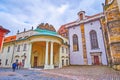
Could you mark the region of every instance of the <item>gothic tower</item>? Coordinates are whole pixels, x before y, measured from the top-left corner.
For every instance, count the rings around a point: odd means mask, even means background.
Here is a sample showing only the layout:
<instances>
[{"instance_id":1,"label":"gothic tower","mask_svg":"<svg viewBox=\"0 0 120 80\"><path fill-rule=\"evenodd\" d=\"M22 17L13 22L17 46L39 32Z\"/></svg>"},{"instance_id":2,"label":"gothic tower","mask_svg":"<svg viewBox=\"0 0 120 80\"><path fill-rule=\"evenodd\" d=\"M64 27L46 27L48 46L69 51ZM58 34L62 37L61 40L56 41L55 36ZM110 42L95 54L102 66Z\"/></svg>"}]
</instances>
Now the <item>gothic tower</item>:
<instances>
[{"instance_id":1,"label":"gothic tower","mask_svg":"<svg viewBox=\"0 0 120 80\"><path fill-rule=\"evenodd\" d=\"M120 0L105 0L105 4L103 8L104 8L104 12L105 16L103 20L104 22L104 28L102 28L103 30L104 35L106 42L105 40L107 53L108 59L108 61L109 65L113 66L117 68L120 67Z\"/></svg>"}]
</instances>

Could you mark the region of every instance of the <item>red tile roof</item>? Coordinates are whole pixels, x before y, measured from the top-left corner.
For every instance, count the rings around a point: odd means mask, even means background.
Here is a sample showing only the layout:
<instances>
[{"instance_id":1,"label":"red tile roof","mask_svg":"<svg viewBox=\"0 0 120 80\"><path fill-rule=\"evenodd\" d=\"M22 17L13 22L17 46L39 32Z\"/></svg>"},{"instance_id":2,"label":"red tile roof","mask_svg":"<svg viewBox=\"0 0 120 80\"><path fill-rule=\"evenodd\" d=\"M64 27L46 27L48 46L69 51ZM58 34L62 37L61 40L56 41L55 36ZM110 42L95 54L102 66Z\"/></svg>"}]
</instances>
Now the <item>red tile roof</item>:
<instances>
[{"instance_id":1,"label":"red tile roof","mask_svg":"<svg viewBox=\"0 0 120 80\"><path fill-rule=\"evenodd\" d=\"M9 30L4 28L0 25L0 30L1 30L6 33L7 33L11 32Z\"/></svg>"},{"instance_id":2,"label":"red tile roof","mask_svg":"<svg viewBox=\"0 0 120 80\"><path fill-rule=\"evenodd\" d=\"M16 35L12 36L6 37L5 36L4 43L14 41L16 40Z\"/></svg>"}]
</instances>

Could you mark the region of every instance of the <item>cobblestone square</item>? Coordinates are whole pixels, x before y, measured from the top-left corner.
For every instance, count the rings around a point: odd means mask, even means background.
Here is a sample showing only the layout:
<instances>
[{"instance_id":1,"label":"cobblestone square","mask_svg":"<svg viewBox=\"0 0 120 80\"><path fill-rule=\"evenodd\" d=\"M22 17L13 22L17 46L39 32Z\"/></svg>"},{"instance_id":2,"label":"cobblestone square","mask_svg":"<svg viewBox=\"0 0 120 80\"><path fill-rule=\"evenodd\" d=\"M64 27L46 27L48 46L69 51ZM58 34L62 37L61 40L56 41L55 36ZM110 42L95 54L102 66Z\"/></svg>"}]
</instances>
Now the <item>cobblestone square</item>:
<instances>
[{"instance_id":1,"label":"cobblestone square","mask_svg":"<svg viewBox=\"0 0 120 80\"><path fill-rule=\"evenodd\" d=\"M14 72L12 72L12 69L8 68L0 68L0 80L120 80L120 71L116 71L111 68L110 68L106 66L67 66L69 67L64 67L60 69L56 69L58 68L50 70L36 69L30 68L32 69L23 69L17 70Z\"/></svg>"}]
</instances>

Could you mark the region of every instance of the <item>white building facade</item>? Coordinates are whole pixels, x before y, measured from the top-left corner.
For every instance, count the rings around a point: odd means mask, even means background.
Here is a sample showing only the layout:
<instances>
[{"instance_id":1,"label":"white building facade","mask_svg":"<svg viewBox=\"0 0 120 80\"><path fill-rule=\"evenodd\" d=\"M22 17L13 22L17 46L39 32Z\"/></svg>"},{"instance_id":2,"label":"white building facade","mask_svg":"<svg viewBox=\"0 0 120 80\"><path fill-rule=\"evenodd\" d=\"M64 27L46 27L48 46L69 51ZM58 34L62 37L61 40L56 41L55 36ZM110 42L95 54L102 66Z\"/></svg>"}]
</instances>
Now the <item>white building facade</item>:
<instances>
[{"instance_id":1,"label":"white building facade","mask_svg":"<svg viewBox=\"0 0 120 80\"><path fill-rule=\"evenodd\" d=\"M81 11L78 13L79 19L71 23L66 24L66 26L68 29L68 33L70 49L70 64L73 65L107 65L107 61L105 48L103 36L101 28L100 18L105 15L102 14L102 13L94 15L95 16L85 16L85 12L83 11Z\"/></svg>"}]
</instances>

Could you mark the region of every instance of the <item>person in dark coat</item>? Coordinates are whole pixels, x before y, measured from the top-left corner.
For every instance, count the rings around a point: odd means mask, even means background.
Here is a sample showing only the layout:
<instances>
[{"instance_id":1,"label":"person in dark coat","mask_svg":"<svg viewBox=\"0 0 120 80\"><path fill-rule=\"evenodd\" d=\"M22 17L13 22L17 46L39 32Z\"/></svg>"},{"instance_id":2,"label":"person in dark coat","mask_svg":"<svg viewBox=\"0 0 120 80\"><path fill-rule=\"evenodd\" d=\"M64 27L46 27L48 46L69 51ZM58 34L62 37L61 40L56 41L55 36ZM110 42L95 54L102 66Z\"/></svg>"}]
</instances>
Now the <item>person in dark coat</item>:
<instances>
[{"instance_id":1,"label":"person in dark coat","mask_svg":"<svg viewBox=\"0 0 120 80\"><path fill-rule=\"evenodd\" d=\"M16 62L16 69L19 69L19 64L20 63Z\"/></svg>"},{"instance_id":2,"label":"person in dark coat","mask_svg":"<svg viewBox=\"0 0 120 80\"><path fill-rule=\"evenodd\" d=\"M14 63L12 65L13 73L15 70L17 65L18 64Z\"/></svg>"}]
</instances>

